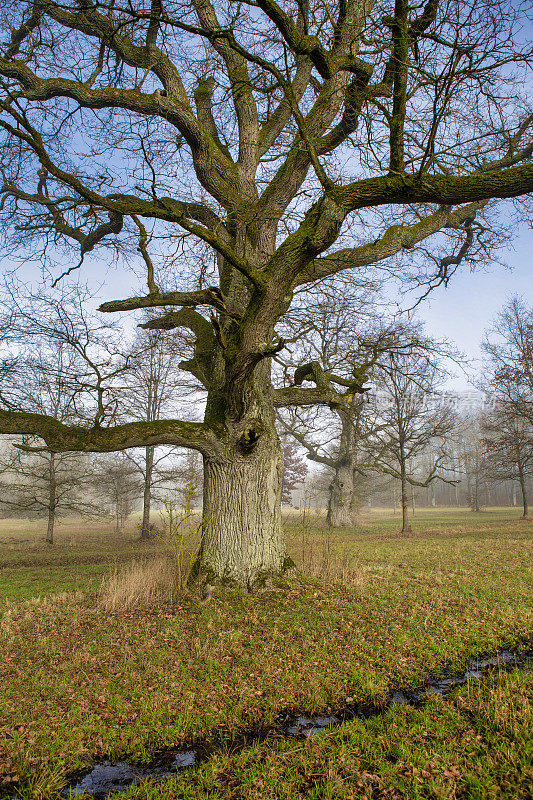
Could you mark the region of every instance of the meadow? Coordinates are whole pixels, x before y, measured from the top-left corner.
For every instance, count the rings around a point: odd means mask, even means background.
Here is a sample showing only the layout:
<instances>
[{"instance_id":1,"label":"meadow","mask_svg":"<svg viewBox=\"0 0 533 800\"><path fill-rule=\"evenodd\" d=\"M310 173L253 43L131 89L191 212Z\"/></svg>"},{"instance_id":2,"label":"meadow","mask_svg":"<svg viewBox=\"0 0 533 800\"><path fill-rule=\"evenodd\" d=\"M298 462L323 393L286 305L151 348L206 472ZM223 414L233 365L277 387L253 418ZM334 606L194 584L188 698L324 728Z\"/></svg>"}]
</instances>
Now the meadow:
<instances>
[{"instance_id":1,"label":"meadow","mask_svg":"<svg viewBox=\"0 0 533 800\"><path fill-rule=\"evenodd\" d=\"M508 673L497 670L482 682L471 682L444 697L430 697L423 707L398 706L368 720L354 720L306 741L269 736L246 747L238 746L243 731L271 723L284 713L325 711L350 702L383 706L393 688L417 687L428 675L437 676L463 668L470 658L509 645L531 648L533 629L533 524L519 520L515 509L491 509L475 514L463 508L417 511L409 537L399 536L399 517L386 510L367 511L353 530L327 531L320 516L291 513L285 522L290 551L301 571L257 594L219 588L209 597L182 589L127 605L110 604L101 586L113 586L124 570L151 570L168 550L159 539L140 544L134 526L118 535L109 527L69 519L58 527L56 545L45 547L40 522L0 520L0 683L0 796L58 800L67 775L105 758L143 761L161 747L213 742L212 754L196 769L182 771L166 782L149 782L114 796L118 798L222 799L283 798L477 798L533 798L533 673L527 666Z\"/></svg>"}]
</instances>

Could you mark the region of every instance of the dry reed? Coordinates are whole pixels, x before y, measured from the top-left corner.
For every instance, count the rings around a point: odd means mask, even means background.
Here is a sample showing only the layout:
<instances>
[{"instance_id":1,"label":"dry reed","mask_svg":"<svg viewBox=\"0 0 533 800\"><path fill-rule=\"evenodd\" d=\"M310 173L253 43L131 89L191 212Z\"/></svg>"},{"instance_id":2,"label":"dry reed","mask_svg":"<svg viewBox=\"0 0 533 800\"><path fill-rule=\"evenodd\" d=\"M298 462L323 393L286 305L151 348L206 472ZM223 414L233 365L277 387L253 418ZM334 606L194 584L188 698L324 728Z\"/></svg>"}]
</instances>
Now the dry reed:
<instances>
[{"instance_id":1,"label":"dry reed","mask_svg":"<svg viewBox=\"0 0 533 800\"><path fill-rule=\"evenodd\" d=\"M134 561L125 567L116 569L108 576L103 579L100 589L98 603L100 608L109 612L146 608L162 602L171 602L175 599L179 585L177 564L169 558L149 560Z\"/></svg>"}]
</instances>

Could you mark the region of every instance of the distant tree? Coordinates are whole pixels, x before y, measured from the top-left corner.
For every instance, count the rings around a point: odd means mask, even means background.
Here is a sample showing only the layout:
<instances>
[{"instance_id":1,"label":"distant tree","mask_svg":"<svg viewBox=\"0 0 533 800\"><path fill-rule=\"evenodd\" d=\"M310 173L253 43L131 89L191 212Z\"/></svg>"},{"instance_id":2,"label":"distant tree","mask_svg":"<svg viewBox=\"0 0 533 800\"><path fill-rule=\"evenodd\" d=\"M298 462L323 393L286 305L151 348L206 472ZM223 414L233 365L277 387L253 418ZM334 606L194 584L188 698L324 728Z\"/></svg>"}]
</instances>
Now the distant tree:
<instances>
[{"instance_id":1,"label":"distant tree","mask_svg":"<svg viewBox=\"0 0 533 800\"><path fill-rule=\"evenodd\" d=\"M306 478L308 471L308 467L294 443L288 440L282 441L282 448L284 463L284 468L282 480L282 503L289 504L292 502L292 493Z\"/></svg>"},{"instance_id":2,"label":"distant tree","mask_svg":"<svg viewBox=\"0 0 533 800\"><path fill-rule=\"evenodd\" d=\"M201 454L196 451L188 450L179 460L172 470L172 484L180 497L182 506L193 506L201 499L203 490L203 467Z\"/></svg>"},{"instance_id":3,"label":"distant tree","mask_svg":"<svg viewBox=\"0 0 533 800\"><path fill-rule=\"evenodd\" d=\"M488 467L493 478L508 479L518 482L522 498L523 512L523 518L527 520L529 507L527 491L527 479L533 472L533 428L527 419L514 413L508 404L497 405L489 412L483 415L482 428L483 440L487 455Z\"/></svg>"},{"instance_id":4,"label":"distant tree","mask_svg":"<svg viewBox=\"0 0 533 800\"><path fill-rule=\"evenodd\" d=\"M308 361L306 370L295 369L295 382L314 381L323 386L328 382L348 389L344 404L331 404L327 412L294 408L278 412L278 419L281 429L297 441L307 452L307 458L325 467L330 475L327 520L328 526L339 527L353 525L360 500L356 491L362 484L358 461L363 440L370 435L374 421L364 397L364 383L370 379L371 369L378 359L380 352L391 345L392 335L384 326L378 331L374 313L369 317L365 309L371 297L377 303L376 286L372 284L343 284L329 286L310 308L297 309L286 321L288 336L294 335L296 343L289 348L293 361ZM292 361L284 357L285 368ZM296 335L297 330L305 332Z\"/></svg>"},{"instance_id":5,"label":"distant tree","mask_svg":"<svg viewBox=\"0 0 533 800\"><path fill-rule=\"evenodd\" d=\"M29 517L45 517L47 521L46 542L50 545L54 543L54 534L55 522L59 516L68 514L95 517L101 516L104 512L101 506L91 500L92 474L91 465L87 457L82 454L56 454L44 448L29 443L25 436L23 443L17 445L20 449L16 458L12 458L0 487L2 495L0 499L0 508L9 515Z\"/></svg>"},{"instance_id":6,"label":"distant tree","mask_svg":"<svg viewBox=\"0 0 533 800\"><path fill-rule=\"evenodd\" d=\"M125 387L123 393L122 411L128 419L150 423L162 419L171 412L176 410L180 396L184 395L185 389L183 375L178 366L183 357L183 346L182 337L170 336L165 332L160 330L140 329L137 334L131 348L131 359L126 375ZM173 479L173 470L169 463L176 448L157 448L151 444L140 450L125 451L128 458L138 471L142 480L143 502L143 514L141 526L141 540L150 536L150 518L151 502L156 490ZM197 451L191 451L197 456Z\"/></svg>"},{"instance_id":7,"label":"distant tree","mask_svg":"<svg viewBox=\"0 0 533 800\"><path fill-rule=\"evenodd\" d=\"M69 453L56 453L45 446L37 437L25 436L11 441L18 454L9 451L0 458L0 471L4 473L1 486L0 507L7 513L34 516L47 518L46 542L53 545L55 521L58 515L67 513L92 516L101 515L101 509L90 500L90 463L83 454ZM11 399L21 400L36 413L45 414L61 423L68 423L74 415L84 361L61 339L43 340L38 336L9 367L9 387L5 381L2 386Z\"/></svg>"},{"instance_id":8,"label":"distant tree","mask_svg":"<svg viewBox=\"0 0 533 800\"><path fill-rule=\"evenodd\" d=\"M489 373L489 379L483 383L501 407L505 406L513 418L519 415L533 424L533 307L527 305L522 298L515 296L501 309L486 334L482 345L487 361L485 372Z\"/></svg>"},{"instance_id":9,"label":"distant tree","mask_svg":"<svg viewBox=\"0 0 533 800\"><path fill-rule=\"evenodd\" d=\"M105 456L101 456L94 462L93 483L93 489L97 497L98 502L105 504L115 519L115 530L118 534L124 526L125 522L132 512L138 499L141 486L138 470L131 463L124 453L114 453Z\"/></svg>"},{"instance_id":10,"label":"distant tree","mask_svg":"<svg viewBox=\"0 0 533 800\"><path fill-rule=\"evenodd\" d=\"M412 351L390 352L381 360L377 369L376 382L384 391L383 406L378 413L382 423L369 442L367 463L379 472L390 475L399 480L401 489L402 523L402 534L411 531L408 516L409 496L408 487L426 487L435 479L446 480L444 471L447 463L445 442L454 425L455 415L449 407L439 404L438 389L444 375L438 364L435 345L427 338L424 347L416 347ZM426 454L430 445L435 455L433 462L427 468L419 458Z\"/></svg>"},{"instance_id":11,"label":"distant tree","mask_svg":"<svg viewBox=\"0 0 533 800\"><path fill-rule=\"evenodd\" d=\"M464 482L466 486L466 502L474 513L480 512L486 498L486 491L490 478L490 471L488 465L487 455L482 428L482 415L481 411L461 415L458 419L454 433L459 439L458 458L458 466L460 474L464 476Z\"/></svg>"}]
</instances>

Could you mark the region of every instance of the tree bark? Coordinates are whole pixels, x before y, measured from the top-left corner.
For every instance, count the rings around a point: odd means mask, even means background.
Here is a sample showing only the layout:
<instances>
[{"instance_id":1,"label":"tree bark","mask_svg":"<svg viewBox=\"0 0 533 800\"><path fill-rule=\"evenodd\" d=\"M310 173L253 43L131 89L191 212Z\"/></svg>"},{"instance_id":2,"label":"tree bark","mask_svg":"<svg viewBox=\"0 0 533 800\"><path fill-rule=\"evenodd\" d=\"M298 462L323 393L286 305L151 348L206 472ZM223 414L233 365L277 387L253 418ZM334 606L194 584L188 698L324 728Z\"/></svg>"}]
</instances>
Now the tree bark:
<instances>
[{"instance_id":1,"label":"tree bark","mask_svg":"<svg viewBox=\"0 0 533 800\"><path fill-rule=\"evenodd\" d=\"M327 525L331 527L350 527L353 523L352 514L353 492L354 485L353 478L353 468L351 460L344 460L336 464L335 474L329 488L329 495L327 517Z\"/></svg>"},{"instance_id":2,"label":"tree bark","mask_svg":"<svg viewBox=\"0 0 533 800\"><path fill-rule=\"evenodd\" d=\"M327 518L327 524L331 527L351 527L354 523L354 470L356 458L356 452L357 436L354 417L357 410L353 403L345 409L338 409L337 413L341 421L341 431L338 457L335 464L335 474L329 488L329 494Z\"/></svg>"},{"instance_id":3,"label":"tree bark","mask_svg":"<svg viewBox=\"0 0 533 800\"><path fill-rule=\"evenodd\" d=\"M402 473L401 478L401 492L402 514L402 533L407 533L411 532L411 528L409 524L408 515L408 510L409 500L407 488L407 481L404 473Z\"/></svg>"},{"instance_id":4,"label":"tree bark","mask_svg":"<svg viewBox=\"0 0 533 800\"><path fill-rule=\"evenodd\" d=\"M143 504L143 515L141 529L141 540L147 540L150 535L150 520L152 479L154 458L154 447L145 447L145 468L144 481Z\"/></svg>"},{"instance_id":5,"label":"tree bark","mask_svg":"<svg viewBox=\"0 0 533 800\"><path fill-rule=\"evenodd\" d=\"M55 453L49 453L49 486L48 509L48 518L46 538L46 543L50 545L54 544L54 530L56 510L57 500L56 496L57 492L57 487L55 469Z\"/></svg>"},{"instance_id":6,"label":"tree bark","mask_svg":"<svg viewBox=\"0 0 533 800\"><path fill-rule=\"evenodd\" d=\"M475 478L474 485L473 498L472 505L472 509L475 513L480 512L479 497L479 483L477 475Z\"/></svg>"},{"instance_id":7,"label":"tree bark","mask_svg":"<svg viewBox=\"0 0 533 800\"><path fill-rule=\"evenodd\" d=\"M198 558L192 572L193 579L200 575L207 583L220 582L245 586L249 591L259 588L270 576L284 572L293 565L287 555L281 521L281 488L283 461L279 440L274 430L263 432L253 449L240 437L216 456L204 456L204 478L202 540Z\"/></svg>"},{"instance_id":8,"label":"tree bark","mask_svg":"<svg viewBox=\"0 0 533 800\"><path fill-rule=\"evenodd\" d=\"M519 480L521 491L522 496L523 512L523 517L525 520L528 516L528 501L526 484L524 472L521 464L519 464Z\"/></svg>"},{"instance_id":9,"label":"tree bark","mask_svg":"<svg viewBox=\"0 0 533 800\"><path fill-rule=\"evenodd\" d=\"M400 470L401 492L402 518L402 528L401 533L408 533L412 531L408 520L408 508L409 502L405 452L404 447L404 443L400 436L399 447L399 458Z\"/></svg>"}]
</instances>

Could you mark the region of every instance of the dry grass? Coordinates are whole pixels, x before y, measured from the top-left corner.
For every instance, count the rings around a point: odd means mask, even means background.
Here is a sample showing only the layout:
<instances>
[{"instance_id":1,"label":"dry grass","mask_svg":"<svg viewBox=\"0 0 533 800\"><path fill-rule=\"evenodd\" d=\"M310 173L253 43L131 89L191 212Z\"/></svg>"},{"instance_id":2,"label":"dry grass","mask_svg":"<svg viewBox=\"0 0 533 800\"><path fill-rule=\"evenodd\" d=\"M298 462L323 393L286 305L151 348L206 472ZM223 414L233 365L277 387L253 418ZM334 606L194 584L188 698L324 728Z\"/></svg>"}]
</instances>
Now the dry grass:
<instances>
[{"instance_id":1,"label":"dry grass","mask_svg":"<svg viewBox=\"0 0 533 800\"><path fill-rule=\"evenodd\" d=\"M168 558L150 560L134 561L125 567L120 568L116 567L112 573L103 579L100 589L98 601L99 607L108 612L147 608L163 602L173 602L178 592L181 583L176 562Z\"/></svg>"},{"instance_id":2,"label":"dry grass","mask_svg":"<svg viewBox=\"0 0 533 800\"><path fill-rule=\"evenodd\" d=\"M312 542L295 542L291 549L291 553L301 572L305 575L336 584L355 585L359 584L362 578L362 571L355 554L347 545L341 546L335 546L330 536L326 533L319 539Z\"/></svg>"}]
</instances>

